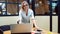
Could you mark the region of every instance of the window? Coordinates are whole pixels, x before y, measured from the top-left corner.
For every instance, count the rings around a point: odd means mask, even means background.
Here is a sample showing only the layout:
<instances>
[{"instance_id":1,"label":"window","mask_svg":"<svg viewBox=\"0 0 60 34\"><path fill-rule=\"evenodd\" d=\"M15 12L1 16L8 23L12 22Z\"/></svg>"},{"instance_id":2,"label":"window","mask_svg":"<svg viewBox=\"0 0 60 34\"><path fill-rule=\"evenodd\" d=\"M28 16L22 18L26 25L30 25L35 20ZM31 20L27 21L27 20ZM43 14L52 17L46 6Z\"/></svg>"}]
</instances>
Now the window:
<instances>
[{"instance_id":1,"label":"window","mask_svg":"<svg viewBox=\"0 0 60 34\"><path fill-rule=\"evenodd\" d=\"M6 0L0 0L0 2L6 2Z\"/></svg>"},{"instance_id":2,"label":"window","mask_svg":"<svg viewBox=\"0 0 60 34\"><path fill-rule=\"evenodd\" d=\"M38 14L45 15L50 14L49 5L49 1L47 0L36 0L35 3L35 14L38 15Z\"/></svg>"},{"instance_id":3,"label":"window","mask_svg":"<svg viewBox=\"0 0 60 34\"><path fill-rule=\"evenodd\" d=\"M6 15L6 3L2 3L1 1L0 6L0 15Z\"/></svg>"},{"instance_id":4,"label":"window","mask_svg":"<svg viewBox=\"0 0 60 34\"><path fill-rule=\"evenodd\" d=\"M57 8L57 4L58 0L52 0L52 14L57 14L58 12Z\"/></svg>"},{"instance_id":5,"label":"window","mask_svg":"<svg viewBox=\"0 0 60 34\"><path fill-rule=\"evenodd\" d=\"M18 9L17 4L7 4L7 15L18 15L18 10L17 12Z\"/></svg>"},{"instance_id":6,"label":"window","mask_svg":"<svg viewBox=\"0 0 60 34\"><path fill-rule=\"evenodd\" d=\"M7 0L7 3L17 3L17 0Z\"/></svg>"},{"instance_id":7,"label":"window","mask_svg":"<svg viewBox=\"0 0 60 34\"><path fill-rule=\"evenodd\" d=\"M19 11L21 6L21 2L25 0L0 0L0 16L18 16L19 15ZM31 7L31 6L30 5L30 7Z\"/></svg>"},{"instance_id":8,"label":"window","mask_svg":"<svg viewBox=\"0 0 60 34\"><path fill-rule=\"evenodd\" d=\"M9 16L10 14L10 16L14 15L14 16L18 15L18 3L17 2L19 1L15 0L0 0L0 16Z\"/></svg>"}]
</instances>

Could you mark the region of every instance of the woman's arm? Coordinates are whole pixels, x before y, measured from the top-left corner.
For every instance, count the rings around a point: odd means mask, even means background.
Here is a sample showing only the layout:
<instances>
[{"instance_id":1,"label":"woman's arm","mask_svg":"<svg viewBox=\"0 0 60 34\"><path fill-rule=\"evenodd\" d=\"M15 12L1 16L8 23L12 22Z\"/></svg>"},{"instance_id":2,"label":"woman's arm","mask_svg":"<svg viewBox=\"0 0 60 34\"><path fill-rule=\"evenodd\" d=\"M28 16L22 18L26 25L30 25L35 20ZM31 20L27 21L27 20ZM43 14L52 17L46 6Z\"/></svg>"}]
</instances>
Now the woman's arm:
<instances>
[{"instance_id":1,"label":"woman's arm","mask_svg":"<svg viewBox=\"0 0 60 34\"><path fill-rule=\"evenodd\" d=\"M37 27L36 20L32 20L33 24L33 27Z\"/></svg>"},{"instance_id":2,"label":"woman's arm","mask_svg":"<svg viewBox=\"0 0 60 34\"><path fill-rule=\"evenodd\" d=\"M33 25L35 28L39 28L38 27L36 23L36 19L35 21L33 10L31 16Z\"/></svg>"},{"instance_id":3,"label":"woman's arm","mask_svg":"<svg viewBox=\"0 0 60 34\"><path fill-rule=\"evenodd\" d=\"M18 24L21 23L22 18L21 11L22 13L21 9L19 12L19 16L17 22Z\"/></svg>"}]
</instances>

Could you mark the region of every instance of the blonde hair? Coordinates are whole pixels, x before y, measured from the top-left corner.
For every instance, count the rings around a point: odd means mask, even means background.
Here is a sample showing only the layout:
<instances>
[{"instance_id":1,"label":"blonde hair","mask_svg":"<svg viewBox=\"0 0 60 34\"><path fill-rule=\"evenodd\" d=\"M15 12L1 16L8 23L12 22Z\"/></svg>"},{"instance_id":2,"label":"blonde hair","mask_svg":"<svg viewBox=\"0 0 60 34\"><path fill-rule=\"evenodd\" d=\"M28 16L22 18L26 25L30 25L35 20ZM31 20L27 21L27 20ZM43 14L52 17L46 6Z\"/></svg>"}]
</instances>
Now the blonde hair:
<instances>
[{"instance_id":1,"label":"blonde hair","mask_svg":"<svg viewBox=\"0 0 60 34\"><path fill-rule=\"evenodd\" d=\"M25 3L26 5L27 3L29 9L29 5L27 1L23 1L21 4L21 8L19 9L24 10L23 8Z\"/></svg>"}]
</instances>

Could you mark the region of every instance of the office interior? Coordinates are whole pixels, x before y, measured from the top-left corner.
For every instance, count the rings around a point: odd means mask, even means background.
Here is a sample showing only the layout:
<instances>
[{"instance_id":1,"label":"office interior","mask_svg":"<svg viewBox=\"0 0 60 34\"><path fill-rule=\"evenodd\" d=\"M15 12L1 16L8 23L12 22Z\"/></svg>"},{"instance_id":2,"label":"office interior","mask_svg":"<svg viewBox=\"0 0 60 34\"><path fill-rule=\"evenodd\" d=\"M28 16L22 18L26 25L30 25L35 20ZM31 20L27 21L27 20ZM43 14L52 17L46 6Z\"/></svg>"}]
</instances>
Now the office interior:
<instances>
[{"instance_id":1,"label":"office interior","mask_svg":"<svg viewBox=\"0 0 60 34\"><path fill-rule=\"evenodd\" d=\"M19 11L21 7L21 3L24 1L27 1L29 5L29 6L34 12L35 17L37 24L38 25L40 29L42 29L43 32L40 34L58 34L58 11L56 9L58 8L56 8L58 1L59 0L0 0L0 30L4 31L3 32L3 34L11 34L10 25L11 24L17 24L17 20L19 16ZM53 28L50 28L51 27ZM5 29L6 29L6 30L5 31Z\"/></svg>"}]
</instances>

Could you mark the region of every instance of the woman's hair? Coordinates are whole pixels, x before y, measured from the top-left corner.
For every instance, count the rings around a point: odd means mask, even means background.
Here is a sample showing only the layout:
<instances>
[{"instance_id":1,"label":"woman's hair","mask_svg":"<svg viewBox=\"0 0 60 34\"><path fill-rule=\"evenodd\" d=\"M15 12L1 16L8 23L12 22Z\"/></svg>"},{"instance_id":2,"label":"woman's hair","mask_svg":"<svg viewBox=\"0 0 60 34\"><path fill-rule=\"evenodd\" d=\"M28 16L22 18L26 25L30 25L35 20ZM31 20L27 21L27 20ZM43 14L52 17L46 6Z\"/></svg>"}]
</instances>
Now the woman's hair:
<instances>
[{"instance_id":1,"label":"woman's hair","mask_svg":"<svg viewBox=\"0 0 60 34\"><path fill-rule=\"evenodd\" d=\"M20 9L24 10L24 4L27 4L29 9L29 5L27 1L23 1L21 4L21 8Z\"/></svg>"}]
</instances>

